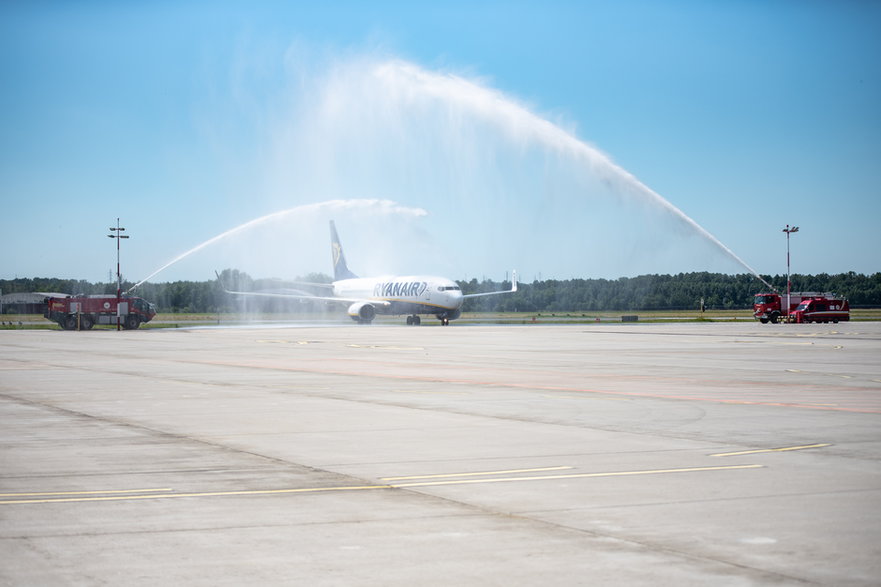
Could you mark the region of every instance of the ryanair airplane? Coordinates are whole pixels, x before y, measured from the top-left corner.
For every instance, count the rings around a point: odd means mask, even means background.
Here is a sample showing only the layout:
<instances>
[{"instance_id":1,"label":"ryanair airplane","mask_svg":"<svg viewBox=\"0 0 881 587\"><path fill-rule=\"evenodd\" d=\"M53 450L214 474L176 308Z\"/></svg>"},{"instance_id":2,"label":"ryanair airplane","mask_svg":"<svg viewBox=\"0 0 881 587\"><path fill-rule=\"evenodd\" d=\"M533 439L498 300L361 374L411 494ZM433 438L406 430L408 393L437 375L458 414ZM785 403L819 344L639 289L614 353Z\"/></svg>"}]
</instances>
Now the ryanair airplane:
<instances>
[{"instance_id":1,"label":"ryanair airplane","mask_svg":"<svg viewBox=\"0 0 881 587\"><path fill-rule=\"evenodd\" d=\"M332 296L323 296L300 293L226 292L237 295L258 296L330 301L349 304L348 313L353 320L361 324L370 324L377 314L396 315L407 315L407 325L417 325L421 323L420 314L434 315L444 325L459 317L465 299L469 298L517 292L516 271L512 276L512 288L507 290L464 295L455 281L444 277L419 275L407 276L388 276L372 278L359 278L348 269L334 223L331 219L330 225L334 275L332 284L306 284L328 288Z\"/></svg>"}]
</instances>

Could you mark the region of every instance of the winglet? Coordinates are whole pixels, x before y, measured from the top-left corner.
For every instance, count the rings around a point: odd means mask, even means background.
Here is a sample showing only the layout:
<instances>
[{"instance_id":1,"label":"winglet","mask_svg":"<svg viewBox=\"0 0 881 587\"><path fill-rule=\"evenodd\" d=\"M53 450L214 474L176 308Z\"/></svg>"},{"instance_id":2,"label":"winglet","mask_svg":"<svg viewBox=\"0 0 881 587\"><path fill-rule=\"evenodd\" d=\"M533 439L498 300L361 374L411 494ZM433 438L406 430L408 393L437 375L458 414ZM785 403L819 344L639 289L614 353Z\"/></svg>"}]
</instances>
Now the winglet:
<instances>
[{"instance_id":1,"label":"winglet","mask_svg":"<svg viewBox=\"0 0 881 587\"><path fill-rule=\"evenodd\" d=\"M215 269L215 274L217 278L217 280L224 292L230 293L223 281L219 273Z\"/></svg>"},{"instance_id":2,"label":"winglet","mask_svg":"<svg viewBox=\"0 0 881 587\"><path fill-rule=\"evenodd\" d=\"M467 294L463 295L463 298L469 298L480 297L510 293L518 292L518 286L516 270L512 271L512 282L511 289L499 291L487 292L471 294Z\"/></svg>"}]
</instances>

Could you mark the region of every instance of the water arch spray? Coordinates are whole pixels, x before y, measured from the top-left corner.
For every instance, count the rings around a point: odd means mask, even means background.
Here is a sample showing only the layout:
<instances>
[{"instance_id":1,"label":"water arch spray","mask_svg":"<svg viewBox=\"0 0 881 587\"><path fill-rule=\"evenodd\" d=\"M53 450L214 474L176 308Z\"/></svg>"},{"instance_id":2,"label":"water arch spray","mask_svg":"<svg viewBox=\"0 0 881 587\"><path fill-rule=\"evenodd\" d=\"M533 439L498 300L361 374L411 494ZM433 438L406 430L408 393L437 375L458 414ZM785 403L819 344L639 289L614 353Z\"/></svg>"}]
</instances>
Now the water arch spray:
<instances>
[{"instance_id":1,"label":"water arch spray","mask_svg":"<svg viewBox=\"0 0 881 587\"><path fill-rule=\"evenodd\" d=\"M367 199L350 199L348 200L332 200L299 206L282 210L253 219L217 235L197 245L175 257L155 270L145 278L131 287L127 292L131 292L169 267L205 248L240 233L289 217L295 217L316 212L325 212L360 211L368 214L379 215L392 215L414 217L425 216L427 211L417 208L402 206L389 200Z\"/></svg>"},{"instance_id":2,"label":"water arch spray","mask_svg":"<svg viewBox=\"0 0 881 587\"><path fill-rule=\"evenodd\" d=\"M643 183L632 174L612 161L610 157L560 127L530 111L501 93L455 75L432 73L407 62L397 60L374 65L372 75L384 85L387 93L396 101L433 100L445 104L455 105L495 125L508 134L510 139L516 142L537 144L578 161L598 177L612 186L619 196L636 199L666 213L691 232L714 246L726 256L744 268L768 287L772 287L749 265L713 235L669 201Z\"/></svg>"},{"instance_id":3,"label":"water arch spray","mask_svg":"<svg viewBox=\"0 0 881 587\"><path fill-rule=\"evenodd\" d=\"M534 215L524 221L524 213L511 210L524 205L543 214L545 201L504 200L515 189L521 195L551 153L555 163L563 162L549 174L576 175L580 178L564 186L569 200L548 212L544 222L562 222L553 238L572 233L573 220L618 200L651 212L648 223L664 217L682 234L696 237L714 255L720 253L761 280L756 271L690 217L590 144L498 91L456 75L432 72L402 60L380 61L364 58L329 65L318 75L294 71L292 86L285 89L290 100L267 100L266 154L260 172L266 192L258 197L275 198L284 210L249 221L204 242L169 261L135 286L140 285L173 264L217 242L259 226L313 209L331 206L376 206L361 200L339 200L290 208L291 203L313 200L315 193L380 193L397 201L428 208L434 236L449 239L441 254L454 250L453 239L470 243L466 260L448 254L449 268L462 277L462 259L473 263L480 271L491 270L500 262L522 265L528 254L539 271L551 254L564 249L571 257L596 258L595 249L573 249L574 239L552 243L553 251L528 244L513 248L511 234L528 234ZM565 206L586 194L580 176L588 176L610 196L574 212ZM413 249L410 242L392 253ZM639 248L640 256L655 243Z\"/></svg>"}]
</instances>

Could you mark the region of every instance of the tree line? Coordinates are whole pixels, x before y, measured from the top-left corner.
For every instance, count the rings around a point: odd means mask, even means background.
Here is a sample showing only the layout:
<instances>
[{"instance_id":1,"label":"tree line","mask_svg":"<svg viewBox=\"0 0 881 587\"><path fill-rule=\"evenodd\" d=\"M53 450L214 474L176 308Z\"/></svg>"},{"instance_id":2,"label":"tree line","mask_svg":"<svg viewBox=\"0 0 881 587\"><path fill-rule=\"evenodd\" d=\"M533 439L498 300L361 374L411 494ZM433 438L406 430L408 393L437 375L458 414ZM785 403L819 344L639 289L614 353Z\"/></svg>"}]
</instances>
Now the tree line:
<instances>
[{"instance_id":1,"label":"tree line","mask_svg":"<svg viewBox=\"0 0 881 587\"><path fill-rule=\"evenodd\" d=\"M544 312L585 311L684 310L699 308L702 301L706 309L751 309L754 295L769 289L751 274L732 275L704 272L695 272L672 275L646 275L613 279L579 279L538 281L522 285L517 293L510 296L479 298L472 301L471 310ZM792 291L832 292L847 298L852 306L881 307L881 273L866 275L850 272L841 274L791 275ZM497 288L500 284L472 281L459 283L465 293L488 291ZM763 275L764 279L782 293L786 292L786 275Z\"/></svg>"},{"instance_id":2,"label":"tree line","mask_svg":"<svg viewBox=\"0 0 881 587\"><path fill-rule=\"evenodd\" d=\"M731 275L716 273L694 272L671 275L646 275L613 279L578 279L534 281L530 284L521 283L515 294L475 298L465 303L464 311L523 312L678 310L699 308L702 300L707 309L751 309L754 294L768 290L766 286L750 274ZM330 283L331 278L323 274L312 274L287 283L275 280L255 279L240 271L228 269L221 274L222 286L219 281L183 281L141 284L133 294L152 302L160 313L210 313L243 311L242 298L224 293L224 288L239 291L262 291L319 293L299 282ZM870 275L849 272L840 274L792 275L792 291L833 292L848 299L852 307L881 307L881 272ZM116 295L116 283L92 283L87 281L52 278L19 278L0 281L0 289L4 294L20 292L47 292L74 295ZM272 298L250 298L244 303L247 310L264 312L305 311L312 307L310 303ZM509 289L511 283L472 279L458 282L464 294ZM761 276L782 293L786 291L786 275ZM124 280L121 288L124 292L135 284Z\"/></svg>"}]
</instances>

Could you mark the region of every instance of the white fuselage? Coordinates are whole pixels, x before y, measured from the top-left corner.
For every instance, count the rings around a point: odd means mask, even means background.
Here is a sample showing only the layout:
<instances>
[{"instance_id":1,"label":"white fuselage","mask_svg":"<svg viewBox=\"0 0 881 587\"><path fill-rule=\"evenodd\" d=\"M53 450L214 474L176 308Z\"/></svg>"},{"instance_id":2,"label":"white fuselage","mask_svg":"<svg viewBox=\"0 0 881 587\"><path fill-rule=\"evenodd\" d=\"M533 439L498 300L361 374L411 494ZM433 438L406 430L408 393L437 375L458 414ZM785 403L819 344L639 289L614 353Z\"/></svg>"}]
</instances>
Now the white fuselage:
<instances>
[{"instance_id":1,"label":"white fuselage","mask_svg":"<svg viewBox=\"0 0 881 587\"><path fill-rule=\"evenodd\" d=\"M333 296L343 299L356 299L374 301L377 313L390 314L435 314L459 311L464 299L460 288L455 282L447 278L435 276L413 275L411 276L390 276L346 279L333 282Z\"/></svg>"}]
</instances>

